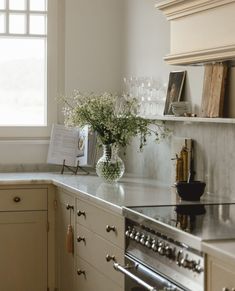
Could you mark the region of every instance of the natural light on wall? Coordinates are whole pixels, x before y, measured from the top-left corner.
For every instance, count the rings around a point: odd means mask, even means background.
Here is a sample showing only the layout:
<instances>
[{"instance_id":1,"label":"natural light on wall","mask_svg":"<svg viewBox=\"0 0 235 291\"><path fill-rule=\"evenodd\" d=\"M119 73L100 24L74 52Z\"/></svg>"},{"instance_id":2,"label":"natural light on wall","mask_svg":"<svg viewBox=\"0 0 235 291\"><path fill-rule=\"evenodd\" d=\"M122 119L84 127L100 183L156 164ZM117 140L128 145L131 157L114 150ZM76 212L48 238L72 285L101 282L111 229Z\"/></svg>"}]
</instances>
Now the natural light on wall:
<instances>
[{"instance_id":1,"label":"natural light on wall","mask_svg":"<svg viewBox=\"0 0 235 291\"><path fill-rule=\"evenodd\" d=\"M47 0L0 0L0 126L45 126L47 122L47 52Z\"/></svg>"}]
</instances>

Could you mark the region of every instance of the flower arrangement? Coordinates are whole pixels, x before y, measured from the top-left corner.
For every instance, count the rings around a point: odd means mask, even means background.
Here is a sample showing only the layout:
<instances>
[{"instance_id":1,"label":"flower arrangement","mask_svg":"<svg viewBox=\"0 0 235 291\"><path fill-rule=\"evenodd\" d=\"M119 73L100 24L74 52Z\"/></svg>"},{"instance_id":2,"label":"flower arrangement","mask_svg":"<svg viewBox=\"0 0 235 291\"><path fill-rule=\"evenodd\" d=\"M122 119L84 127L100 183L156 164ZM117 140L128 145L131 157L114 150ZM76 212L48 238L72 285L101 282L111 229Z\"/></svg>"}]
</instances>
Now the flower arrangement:
<instances>
[{"instance_id":1,"label":"flower arrangement","mask_svg":"<svg viewBox=\"0 0 235 291\"><path fill-rule=\"evenodd\" d=\"M75 90L72 96L68 98L64 97L63 99L64 105L65 124L68 126L78 126L82 127L89 124L89 127L96 132L101 143L105 145L112 144L116 144L121 147L126 147L130 142L133 137L139 135L140 137L140 150L142 150L147 140L147 136L154 134L157 141L168 136L169 130L164 125L152 120L146 119L138 115L139 107L137 99L126 96L119 96L115 94L107 93L100 94L88 93L83 93L77 90Z\"/></svg>"}]
</instances>

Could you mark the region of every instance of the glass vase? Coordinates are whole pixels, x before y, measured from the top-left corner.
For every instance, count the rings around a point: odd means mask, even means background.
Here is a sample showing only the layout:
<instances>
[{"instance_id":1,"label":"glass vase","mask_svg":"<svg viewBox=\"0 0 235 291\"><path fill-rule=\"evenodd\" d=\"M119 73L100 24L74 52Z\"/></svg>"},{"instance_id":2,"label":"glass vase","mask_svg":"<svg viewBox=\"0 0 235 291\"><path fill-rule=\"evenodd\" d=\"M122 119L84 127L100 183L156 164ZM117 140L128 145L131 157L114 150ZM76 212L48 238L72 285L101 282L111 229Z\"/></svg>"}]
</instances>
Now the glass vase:
<instances>
[{"instance_id":1,"label":"glass vase","mask_svg":"<svg viewBox=\"0 0 235 291\"><path fill-rule=\"evenodd\" d=\"M103 153L102 157L98 160L96 167L96 172L99 177L106 182L111 183L117 182L123 175L125 170L124 162L122 160L118 155L119 149L118 145L114 144L106 144L108 145L103 145Z\"/></svg>"}]
</instances>

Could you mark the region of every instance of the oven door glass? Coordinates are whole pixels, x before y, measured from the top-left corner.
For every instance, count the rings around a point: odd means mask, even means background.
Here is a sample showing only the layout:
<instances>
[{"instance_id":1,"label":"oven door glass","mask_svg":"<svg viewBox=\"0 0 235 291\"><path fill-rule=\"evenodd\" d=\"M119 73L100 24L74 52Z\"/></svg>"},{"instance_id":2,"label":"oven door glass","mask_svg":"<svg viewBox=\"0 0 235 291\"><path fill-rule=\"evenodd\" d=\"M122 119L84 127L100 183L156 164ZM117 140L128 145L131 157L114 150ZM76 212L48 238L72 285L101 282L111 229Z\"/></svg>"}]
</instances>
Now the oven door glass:
<instances>
[{"instance_id":1,"label":"oven door glass","mask_svg":"<svg viewBox=\"0 0 235 291\"><path fill-rule=\"evenodd\" d=\"M182 289L179 287L175 285L164 277L145 266L134 259L128 255L126 255L125 258L126 267L124 268L128 271L125 274L125 291L147 291L145 290L154 291L183 291L187 289ZM140 279L141 282L137 282L139 281L136 279ZM146 282L146 285L142 284ZM121 271L123 270L118 270Z\"/></svg>"}]
</instances>

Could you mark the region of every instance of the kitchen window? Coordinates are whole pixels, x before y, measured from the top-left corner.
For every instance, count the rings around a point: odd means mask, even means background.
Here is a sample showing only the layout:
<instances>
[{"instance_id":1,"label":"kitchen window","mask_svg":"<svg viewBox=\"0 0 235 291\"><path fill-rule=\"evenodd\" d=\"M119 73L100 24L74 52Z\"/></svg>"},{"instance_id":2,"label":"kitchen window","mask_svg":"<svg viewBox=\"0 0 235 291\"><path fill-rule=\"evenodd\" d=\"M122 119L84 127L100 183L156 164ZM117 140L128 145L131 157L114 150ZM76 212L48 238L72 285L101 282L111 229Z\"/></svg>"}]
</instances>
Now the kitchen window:
<instances>
[{"instance_id":1,"label":"kitchen window","mask_svg":"<svg viewBox=\"0 0 235 291\"><path fill-rule=\"evenodd\" d=\"M56 100L55 96L57 91L57 76L56 72L57 68L57 22L58 4L56 0L0 0L0 135L7 137L33 137L48 136L51 124L56 121ZM47 36L49 31L50 37Z\"/></svg>"}]
</instances>

